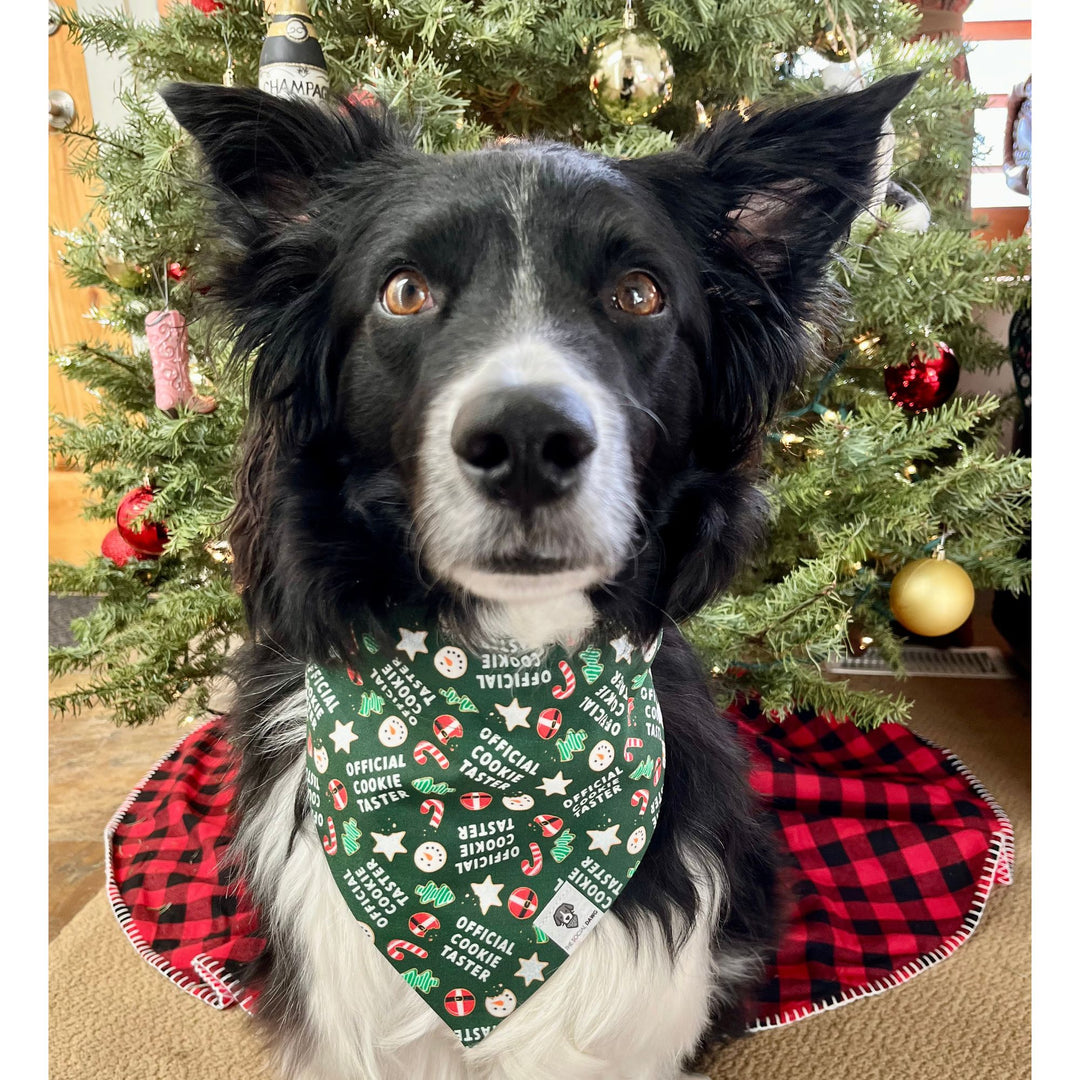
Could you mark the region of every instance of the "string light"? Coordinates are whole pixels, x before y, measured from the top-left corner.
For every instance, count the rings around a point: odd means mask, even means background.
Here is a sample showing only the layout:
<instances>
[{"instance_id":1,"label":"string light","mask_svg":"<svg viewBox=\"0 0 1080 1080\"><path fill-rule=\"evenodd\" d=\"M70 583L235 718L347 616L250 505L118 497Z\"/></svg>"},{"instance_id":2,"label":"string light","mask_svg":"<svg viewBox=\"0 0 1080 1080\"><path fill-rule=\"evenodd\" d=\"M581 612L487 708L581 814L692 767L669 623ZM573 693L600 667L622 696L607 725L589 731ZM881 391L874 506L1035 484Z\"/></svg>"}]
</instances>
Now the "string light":
<instances>
[{"instance_id":1,"label":"string light","mask_svg":"<svg viewBox=\"0 0 1080 1080\"><path fill-rule=\"evenodd\" d=\"M231 565L233 561L233 553L230 545L228 541L215 541L206 545L205 549L213 561Z\"/></svg>"}]
</instances>

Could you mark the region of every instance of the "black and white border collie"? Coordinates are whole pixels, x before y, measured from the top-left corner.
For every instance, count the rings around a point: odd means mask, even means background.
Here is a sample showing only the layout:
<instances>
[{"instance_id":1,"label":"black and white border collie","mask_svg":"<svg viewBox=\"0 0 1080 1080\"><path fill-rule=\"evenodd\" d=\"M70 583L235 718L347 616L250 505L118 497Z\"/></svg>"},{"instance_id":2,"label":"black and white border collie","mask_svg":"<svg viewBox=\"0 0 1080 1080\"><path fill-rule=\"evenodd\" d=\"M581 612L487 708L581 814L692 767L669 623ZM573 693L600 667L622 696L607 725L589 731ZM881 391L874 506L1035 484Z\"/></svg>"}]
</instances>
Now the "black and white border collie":
<instances>
[{"instance_id":1,"label":"black and white border collie","mask_svg":"<svg viewBox=\"0 0 1080 1080\"><path fill-rule=\"evenodd\" d=\"M680 149L639 160L614 160L552 142L519 142L440 157L421 153L383 110L279 100L250 89L175 84L162 92L170 110L201 146L211 178L222 268L216 287L235 328L238 354L255 357L231 540L252 639L240 668L230 733L240 756L235 851L259 909L268 947L249 977L262 987L259 1016L284 1076L296 1080L665 1080L679 1076L704 1038L740 1029L743 1005L777 931L776 877L768 827L754 805L743 754L717 713L702 671L676 626L722 590L759 536L765 501L752 485L763 425L795 382L833 298L826 273L831 251L871 195L881 125L915 80L903 75L854 94L831 96L742 118L729 112ZM478 1045L467 1050L365 938L337 891L306 810L304 663L344 663L355 626L380 626L397 603L422 604L475 643L506 635L533 649L611 625L641 645L665 629L653 672L667 731L665 796L654 837L634 878L555 979Z\"/></svg>"}]
</instances>

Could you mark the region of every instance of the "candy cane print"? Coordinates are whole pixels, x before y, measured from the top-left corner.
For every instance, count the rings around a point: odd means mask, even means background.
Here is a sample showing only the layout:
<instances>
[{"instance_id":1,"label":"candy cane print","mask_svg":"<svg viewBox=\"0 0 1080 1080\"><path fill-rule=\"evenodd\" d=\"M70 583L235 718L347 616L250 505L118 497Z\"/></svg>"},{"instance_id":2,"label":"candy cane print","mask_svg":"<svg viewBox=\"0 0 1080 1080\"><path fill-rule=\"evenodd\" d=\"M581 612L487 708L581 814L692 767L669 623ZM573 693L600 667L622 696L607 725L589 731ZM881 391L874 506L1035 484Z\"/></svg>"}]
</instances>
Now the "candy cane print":
<instances>
[{"instance_id":1,"label":"candy cane print","mask_svg":"<svg viewBox=\"0 0 1080 1080\"><path fill-rule=\"evenodd\" d=\"M427 814L430 810L431 814L430 823L433 828L437 829L441 822L444 810L444 804L441 800L430 798L423 801L420 806L420 810L422 814Z\"/></svg>"},{"instance_id":2,"label":"candy cane print","mask_svg":"<svg viewBox=\"0 0 1080 1080\"><path fill-rule=\"evenodd\" d=\"M558 662L558 667L564 678L565 685L557 685L553 686L552 691L553 697L560 700L564 700L570 697L574 693L576 685L576 681L575 676L569 664L563 659Z\"/></svg>"},{"instance_id":3,"label":"candy cane print","mask_svg":"<svg viewBox=\"0 0 1080 1080\"><path fill-rule=\"evenodd\" d=\"M642 739L635 737L629 737L625 739L624 748L624 761L628 763L632 762L634 758L632 750L636 748L642 748L644 744Z\"/></svg>"},{"instance_id":4,"label":"candy cane print","mask_svg":"<svg viewBox=\"0 0 1080 1080\"><path fill-rule=\"evenodd\" d=\"M322 842L324 849L327 854L332 856L337 853L338 845L336 830L332 818L328 816L327 821L328 835L323 835Z\"/></svg>"},{"instance_id":5,"label":"candy cane print","mask_svg":"<svg viewBox=\"0 0 1080 1080\"><path fill-rule=\"evenodd\" d=\"M423 740L418 742L413 752L414 759L418 764L423 765L427 763L427 755L430 755L439 765L444 770L448 769L449 762L446 756L436 747L429 741Z\"/></svg>"},{"instance_id":6,"label":"candy cane print","mask_svg":"<svg viewBox=\"0 0 1080 1080\"><path fill-rule=\"evenodd\" d=\"M628 725L636 726L636 722L632 720L632 714L634 710L635 704L633 697L629 697L627 701L627 721Z\"/></svg>"},{"instance_id":7,"label":"candy cane print","mask_svg":"<svg viewBox=\"0 0 1080 1080\"><path fill-rule=\"evenodd\" d=\"M662 763L659 757L656 762L655 768L653 773L652 782L654 786L658 785L660 780L662 767Z\"/></svg>"},{"instance_id":8,"label":"candy cane print","mask_svg":"<svg viewBox=\"0 0 1080 1080\"><path fill-rule=\"evenodd\" d=\"M631 805L636 807L640 805L639 815L643 815L646 811L647 806L650 798L650 792L643 788L635 791L631 797Z\"/></svg>"},{"instance_id":9,"label":"candy cane print","mask_svg":"<svg viewBox=\"0 0 1080 1080\"><path fill-rule=\"evenodd\" d=\"M406 951L422 959L428 957L428 952L420 946L413 943L399 939L392 939L387 946L387 952L389 957L393 960L398 961L404 959L404 954Z\"/></svg>"},{"instance_id":10,"label":"candy cane print","mask_svg":"<svg viewBox=\"0 0 1080 1080\"><path fill-rule=\"evenodd\" d=\"M531 856L531 860L522 860L521 865L522 872L527 876L535 876L542 870L543 858L540 846L535 842L530 842L529 849Z\"/></svg>"}]
</instances>

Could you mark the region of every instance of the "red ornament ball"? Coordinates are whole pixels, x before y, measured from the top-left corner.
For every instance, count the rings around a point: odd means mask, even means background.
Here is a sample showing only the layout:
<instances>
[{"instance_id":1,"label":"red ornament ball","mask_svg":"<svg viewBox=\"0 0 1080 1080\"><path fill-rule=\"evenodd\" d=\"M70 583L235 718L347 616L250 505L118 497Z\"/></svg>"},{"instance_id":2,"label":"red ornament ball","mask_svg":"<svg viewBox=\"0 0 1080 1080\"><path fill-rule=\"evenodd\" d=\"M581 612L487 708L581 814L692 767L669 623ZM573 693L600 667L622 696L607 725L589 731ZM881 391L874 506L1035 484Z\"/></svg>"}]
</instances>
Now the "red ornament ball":
<instances>
[{"instance_id":1,"label":"red ornament ball","mask_svg":"<svg viewBox=\"0 0 1080 1080\"><path fill-rule=\"evenodd\" d=\"M167 271L168 277L173 280L179 281L184 279L188 272L187 267L179 262L173 262L168 264Z\"/></svg>"},{"instance_id":2,"label":"red ornament ball","mask_svg":"<svg viewBox=\"0 0 1080 1080\"><path fill-rule=\"evenodd\" d=\"M152 558L135 550L123 537L118 529L114 527L103 539L101 546L101 554L112 562L120 569L133 559L144 560Z\"/></svg>"},{"instance_id":3,"label":"red ornament ball","mask_svg":"<svg viewBox=\"0 0 1080 1080\"><path fill-rule=\"evenodd\" d=\"M219 0L191 0L191 5L198 10L206 14L222 10L225 5Z\"/></svg>"},{"instance_id":4,"label":"red ornament ball","mask_svg":"<svg viewBox=\"0 0 1080 1080\"><path fill-rule=\"evenodd\" d=\"M153 500L153 492L151 488L144 486L129 491L122 499L118 507L116 516L118 533L137 553L150 556L158 556L163 552L168 539L168 532L161 522L144 521L140 527L135 525L136 520L144 517Z\"/></svg>"},{"instance_id":5,"label":"red ornament ball","mask_svg":"<svg viewBox=\"0 0 1080 1080\"><path fill-rule=\"evenodd\" d=\"M910 352L907 364L884 368L884 385L889 398L910 413L919 414L944 404L953 395L958 383L961 368L954 353L945 343L938 342L936 354L923 354L914 349Z\"/></svg>"}]
</instances>

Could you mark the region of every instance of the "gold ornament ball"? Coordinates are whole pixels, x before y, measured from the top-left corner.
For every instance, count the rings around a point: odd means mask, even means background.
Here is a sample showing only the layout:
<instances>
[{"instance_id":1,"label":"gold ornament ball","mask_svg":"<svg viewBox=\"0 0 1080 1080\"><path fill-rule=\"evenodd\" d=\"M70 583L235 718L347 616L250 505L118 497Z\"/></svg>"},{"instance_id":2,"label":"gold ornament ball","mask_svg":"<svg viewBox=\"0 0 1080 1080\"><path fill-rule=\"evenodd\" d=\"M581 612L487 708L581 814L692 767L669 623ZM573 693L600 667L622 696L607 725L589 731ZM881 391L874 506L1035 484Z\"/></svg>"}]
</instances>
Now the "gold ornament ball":
<instances>
[{"instance_id":1,"label":"gold ornament ball","mask_svg":"<svg viewBox=\"0 0 1080 1080\"><path fill-rule=\"evenodd\" d=\"M119 287L129 289L137 288L144 283L145 277L141 267L127 260L125 254L111 238L107 237L101 241L98 250L98 255L106 276Z\"/></svg>"},{"instance_id":2,"label":"gold ornament ball","mask_svg":"<svg viewBox=\"0 0 1080 1080\"><path fill-rule=\"evenodd\" d=\"M837 26L830 21L819 21L815 23L811 46L820 55L826 59L838 63L846 63L854 59L845 45ZM873 42L875 34L856 28L854 45L857 51L856 55L861 55Z\"/></svg>"},{"instance_id":3,"label":"gold ornament ball","mask_svg":"<svg viewBox=\"0 0 1080 1080\"><path fill-rule=\"evenodd\" d=\"M910 631L921 636L934 637L951 633L964 623L973 609L975 596L973 584L963 568L948 559L924 558L906 564L894 578L890 591L890 607L897 621Z\"/></svg>"},{"instance_id":4,"label":"gold ornament ball","mask_svg":"<svg viewBox=\"0 0 1080 1080\"><path fill-rule=\"evenodd\" d=\"M624 28L613 40L599 44L593 51L590 63L589 88L600 111L613 122L631 125L654 114L672 98L674 71L667 53L654 34L644 28Z\"/></svg>"}]
</instances>

